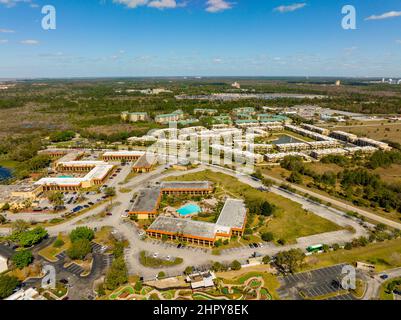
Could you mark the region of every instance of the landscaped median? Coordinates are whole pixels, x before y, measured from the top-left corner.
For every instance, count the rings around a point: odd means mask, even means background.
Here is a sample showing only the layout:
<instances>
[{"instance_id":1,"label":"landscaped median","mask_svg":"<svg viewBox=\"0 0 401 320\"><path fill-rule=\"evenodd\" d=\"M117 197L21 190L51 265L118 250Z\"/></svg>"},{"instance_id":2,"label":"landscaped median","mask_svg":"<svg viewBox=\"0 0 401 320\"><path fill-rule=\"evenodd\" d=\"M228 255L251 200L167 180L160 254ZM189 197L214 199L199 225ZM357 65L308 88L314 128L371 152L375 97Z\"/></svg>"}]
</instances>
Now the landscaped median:
<instances>
[{"instance_id":1,"label":"landscaped median","mask_svg":"<svg viewBox=\"0 0 401 320\"><path fill-rule=\"evenodd\" d=\"M183 259L178 257L170 260L160 258L148 255L149 254L145 251L141 251L143 252L140 252L139 260L142 265L148 267L153 268L170 267L178 265L182 263Z\"/></svg>"}]
</instances>

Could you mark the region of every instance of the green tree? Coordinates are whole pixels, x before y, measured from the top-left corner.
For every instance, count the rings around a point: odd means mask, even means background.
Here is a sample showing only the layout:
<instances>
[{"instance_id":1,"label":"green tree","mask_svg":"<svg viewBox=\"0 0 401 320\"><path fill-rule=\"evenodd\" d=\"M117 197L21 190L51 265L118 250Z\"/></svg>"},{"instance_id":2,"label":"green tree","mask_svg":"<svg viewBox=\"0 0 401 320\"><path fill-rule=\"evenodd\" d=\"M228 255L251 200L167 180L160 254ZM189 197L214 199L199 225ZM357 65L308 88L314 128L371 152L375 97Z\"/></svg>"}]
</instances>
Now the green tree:
<instances>
[{"instance_id":1,"label":"green tree","mask_svg":"<svg viewBox=\"0 0 401 320\"><path fill-rule=\"evenodd\" d=\"M234 261L230 264L230 268L233 270L237 271L241 269L242 267L240 262L236 260Z\"/></svg>"},{"instance_id":2,"label":"green tree","mask_svg":"<svg viewBox=\"0 0 401 320\"><path fill-rule=\"evenodd\" d=\"M305 258L305 254L299 249L292 249L288 251L279 252L276 256L276 262L275 260L276 265L280 268L283 273L293 273L299 268L300 268L303 263Z\"/></svg>"},{"instance_id":3,"label":"green tree","mask_svg":"<svg viewBox=\"0 0 401 320\"><path fill-rule=\"evenodd\" d=\"M0 213L0 225L4 224L8 221L7 220L4 215L1 215Z\"/></svg>"},{"instance_id":4,"label":"green tree","mask_svg":"<svg viewBox=\"0 0 401 320\"><path fill-rule=\"evenodd\" d=\"M23 250L14 254L11 259L13 263L17 268L22 269L26 267L31 264L33 260L33 256L30 250Z\"/></svg>"},{"instance_id":5,"label":"green tree","mask_svg":"<svg viewBox=\"0 0 401 320\"><path fill-rule=\"evenodd\" d=\"M264 201L261 206L261 214L264 216L271 216L274 212L274 206L269 203L270 202Z\"/></svg>"},{"instance_id":6,"label":"green tree","mask_svg":"<svg viewBox=\"0 0 401 320\"><path fill-rule=\"evenodd\" d=\"M261 236L262 240L266 242L270 242L274 240L274 235L270 232L265 232L267 233L263 233Z\"/></svg>"},{"instance_id":7,"label":"green tree","mask_svg":"<svg viewBox=\"0 0 401 320\"><path fill-rule=\"evenodd\" d=\"M58 248L62 247L65 243L61 238L57 238L54 242L53 245L53 247Z\"/></svg>"},{"instance_id":8,"label":"green tree","mask_svg":"<svg viewBox=\"0 0 401 320\"><path fill-rule=\"evenodd\" d=\"M271 261L271 257L267 255L263 257L262 262L265 264L269 264Z\"/></svg>"},{"instance_id":9,"label":"green tree","mask_svg":"<svg viewBox=\"0 0 401 320\"><path fill-rule=\"evenodd\" d=\"M50 192L47 196L50 202L56 206L60 206L64 205L64 195L60 192Z\"/></svg>"},{"instance_id":10,"label":"green tree","mask_svg":"<svg viewBox=\"0 0 401 320\"><path fill-rule=\"evenodd\" d=\"M158 273L158 279L164 279L166 276L165 272L161 271Z\"/></svg>"},{"instance_id":11,"label":"green tree","mask_svg":"<svg viewBox=\"0 0 401 320\"><path fill-rule=\"evenodd\" d=\"M13 241L17 242L20 246L25 247L30 247L40 242L48 236L48 232L42 227L37 227L33 229L20 232L14 231L10 237ZM19 228L20 231L24 228Z\"/></svg>"},{"instance_id":12,"label":"green tree","mask_svg":"<svg viewBox=\"0 0 401 320\"><path fill-rule=\"evenodd\" d=\"M91 241L93 240L95 236L94 232L91 228L84 226L82 227L78 227L71 231L70 236L71 243L72 242L74 242L78 240L85 239L89 241Z\"/></svg>"},{"instance_id":13,"label":"green tree","mask_svg":"<svg viewBox=\"0 0 401 320\"><path fill-rule=\"evenodd\" d=\"M85 239L79 239L73 242L72 241L71 247L67 250L67 254L71 259L76 260L83 260L92 250L91 245L89 240Z\"/></svg>"},{"instance_id":14,"label":"green tree","mask_svg":"<svg viewBox=\"0 0 401 320\"><path fill-rule=\"evenodd\" d=\"M143 285L141 281L137 281L135 284L134 288L137 293L140 293L143 287Z\"/></svg>"},{"instance_id":15,"label":"green tree","mask_svg":"<svg viewBox=\"0 0 401 320\"><path fill-rule=\"evenodd\" d=\"M193 267L192 266L188 266L188 268L187 266L184 272L186 275L189 275L193 273Z\"/></svg>"},{"instance_id":16,"label":"green tree","mask_svg":"<svg viewBox=\"0 0 401 320\"><path fill-rule=\"evenodd\" d=\"M0 275L0 298L3 299L9 297L20 283L18 279L16 277L5 275Z\"/></svg>"},{"instance_id":17,"label":"green tree","mask_svg":"<svg viewBox=\"0 0 401 320\"><path fill-rule=\"evenodd\" d=\"M9 211L10 209L10 204L8 203L6 203L2 206L1 211Z\"/></svg>"},{"instance_id":18,"label":"green tree","mask_svg":"<svg viewBox=\"0 0 401 320\"><path fill-rule=\"evenodd\" d=\"M128 282L128 271L123 257L118 257L120 258L115 259L112 264L106 275L104 284L106 289L110 290L114 290L121 286L122 285Z\"/></svg>"}]
</instances>

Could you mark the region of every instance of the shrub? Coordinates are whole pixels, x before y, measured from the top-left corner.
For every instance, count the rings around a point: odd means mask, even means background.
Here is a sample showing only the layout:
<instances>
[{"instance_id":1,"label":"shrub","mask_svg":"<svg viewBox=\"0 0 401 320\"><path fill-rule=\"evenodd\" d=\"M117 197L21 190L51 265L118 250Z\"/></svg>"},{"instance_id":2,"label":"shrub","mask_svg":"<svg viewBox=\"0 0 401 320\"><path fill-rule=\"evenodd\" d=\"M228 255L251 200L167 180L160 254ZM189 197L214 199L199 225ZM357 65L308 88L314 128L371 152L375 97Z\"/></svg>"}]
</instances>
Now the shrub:
<instances>
[{"instance_id":1,"label":"shrub","mask_svg":"<svg viewBox=\"0 0 401 320\"><path fill-rule=\"evenodd\" d=\"M53 247L58 248L62 247L65 243L61 238L57 238L54 242L53 245Z\"/></svg>"},{"instance_id":2,"label":"shrub","mask_svg":"<svg viewBox=\"0 0 401 320\"><path fill-rule=\"evenodd\" d=\"M17 268L22 269L32 263L33 259L33 255L32 255L31 251L27 250L22 250L24 251L20 251L14 254L11 259L13 263Z\"/></svg>"},{"instance_id":3,"label":"shrub","mask_svg":"<svg viewBox=\"0 0 401 320\"><path fill-rule=\"evenodd\" d=\"M85 239L79 239L75 241L71 245L70 249L67 250L67 254L71 259L76 260L81 260L85 258L92 250L89 240Z\"/></svg>"},{"instance_id":4,"label":"shrub","mask_svg":"<svg viewBox=\"0 0 401 320\"><path fill-rule=\"evenodd\" d=\"M265 232L267 233L263 233L261 236L262 240L268 242L270 242L274 240L274 237L272 233L270 232Z\"/></svg>"},{"instance_id":5,"label":"shrub","mask_svg":"<svg viewBox=\"0 0 401 320\"><path fill-rule=\"evenodd\" d=\"M85 239L89 241L91 241L93 240L95 235L93 230L87 227L77 227L77 228L73 230L70 234L71 243L72 242L74 242L78 240Z\"/></svg>"}]
</instances>

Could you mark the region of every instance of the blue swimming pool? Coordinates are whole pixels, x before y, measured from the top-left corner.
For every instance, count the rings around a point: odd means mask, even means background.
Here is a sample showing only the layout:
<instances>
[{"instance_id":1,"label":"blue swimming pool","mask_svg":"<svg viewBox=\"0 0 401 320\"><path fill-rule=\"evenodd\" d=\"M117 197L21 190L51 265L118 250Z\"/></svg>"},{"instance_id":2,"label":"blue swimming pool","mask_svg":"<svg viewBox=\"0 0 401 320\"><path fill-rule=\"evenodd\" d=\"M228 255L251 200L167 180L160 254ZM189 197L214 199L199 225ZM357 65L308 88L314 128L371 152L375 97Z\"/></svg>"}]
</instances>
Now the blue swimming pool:
<instances>
[{"instance_id":1,"label":"blue swimming pool","mask_svg":"<svg viewBox=\"0 0 401 320\"><path fill-rule=\"evenodd\" d=\"M196 205L191 204L189 205L184 206L176 211L182 216L184 216L196 214L200 213L202 211L200 207Z\"/></svg>"}]
</instances>

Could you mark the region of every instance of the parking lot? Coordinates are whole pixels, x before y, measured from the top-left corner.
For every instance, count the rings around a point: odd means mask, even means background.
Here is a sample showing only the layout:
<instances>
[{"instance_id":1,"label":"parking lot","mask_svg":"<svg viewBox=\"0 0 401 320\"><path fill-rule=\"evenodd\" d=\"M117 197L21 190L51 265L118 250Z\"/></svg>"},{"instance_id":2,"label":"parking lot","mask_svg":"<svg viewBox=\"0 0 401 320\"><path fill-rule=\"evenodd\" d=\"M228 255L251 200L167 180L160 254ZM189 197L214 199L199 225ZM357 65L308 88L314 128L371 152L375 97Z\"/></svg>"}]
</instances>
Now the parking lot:
<instances>
[{"instance_id":1,"label":"parking lot","mask_svg":"<svg viewBox=\"0 0 401 320\"><path fill-rule=\"evenodd\" d=\"M314 270L307 272L290 275L280 278L281 286L278 291L281 298L286 299L294 299L298 300L303 299L302 294L307 297L314 298L342 291L341 284L342 272L343 264L326 268ZM349 300L350 296L346 295L335 297L338 299L345 300Z\"/></svg>"}]
</instances>

